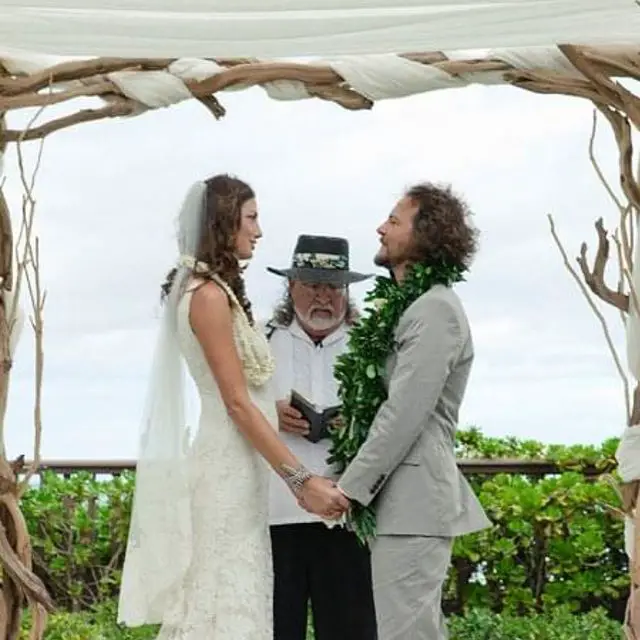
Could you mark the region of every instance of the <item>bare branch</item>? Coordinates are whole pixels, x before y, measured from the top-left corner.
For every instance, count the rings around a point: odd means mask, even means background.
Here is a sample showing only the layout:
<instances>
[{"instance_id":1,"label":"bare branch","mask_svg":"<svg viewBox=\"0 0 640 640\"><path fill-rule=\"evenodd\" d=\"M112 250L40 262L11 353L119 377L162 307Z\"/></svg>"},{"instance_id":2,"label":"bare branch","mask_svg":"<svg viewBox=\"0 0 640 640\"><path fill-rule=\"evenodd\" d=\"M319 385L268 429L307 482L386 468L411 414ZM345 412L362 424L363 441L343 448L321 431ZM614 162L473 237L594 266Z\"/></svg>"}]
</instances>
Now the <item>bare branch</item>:
<instances>
[{"instance_id":1,"label":"bare branch","mask_svg":"<svg viewBox=\"0 0 640 640\"><path fill-rule=\"evenodd\" d=\"M10 465L3 447L0 457L0 565L3 575L0 591L0 605L4 608L0 613L6 620L0 620L0 631L7 640L17 640L23 608L28 605L32 613L30 640L42 640L47 620L47 613L54 607L46 588L33 572L33 563L29 534L18 502L40 464L42 427L42 386L44 366L43 347L43 315L45 296L41 283L39 240L34 234L35 203L34 190L42 160L43 144L41 139L35 162L28 174L20 138L17 145L18 164L23 191L20 226L15 248L16 276L12 303L8 304L7 295L3 298L0 310L0 326L3 352L11 363L11 342L17 323L23 280L26 284L31 310L31 322L35 336L35 391L33 415L34 425L34 445L33 460L25 471L23 456ZM9 368L0 373L0 443L3 443L8 396ZM41 112L41 108L28 123L33 125ZM16 480L23 471L24 477L21 483ZM14 241L11 236L9 246Z\"/></svg>"},{"instance_id":2,"label":"bare branch","mask_svg":"<svg viewBox=\"0 0 640 640\"><path fill-rule=\"evenodd\" d=\"M216 120L222 118L226 113L226 111L222 104L219 102L215 96L205 96L197 99L208 111L213 114Z\"/></svg>"},{"instance_id":3,"label":"bare branch","mask_svg":"<svg viewBox=\"0 0 640 640\"><path fill-rule=\"evenodd\" d=\"M595 303L590 294L586 284L582 282L578 274L571 264L566 251L556 231L552 215L548 214L550 229L553 238L561 254L565 266L579 287L592 310L596 316L601 326L609 349L622 382L623 387L627 420L631 418L629 381L611 336L607 322L602 313Z\"/></svg>"},{"instance_id":4,"label":"bare branch","mask_svg":"<svg viewBox=\"0 0 640 640\"><path fill-rule=\"evenodd\" d=\"M4 97L0 94L0 111L6 111L17 108L43 107L57 104L78 98L113 94L118 92L114 84L107 80L100 81L92 79L72 88L55 92L51 91L47 93L35 93L30 94Z\"/></svg>"},{"instance_id":5,"label":"bare branch","mask_svg":"<svg viewBox=\"0 0 640 640\"><path fill-rule=\"evenodd\" d=\"M601 169L595 155L595 138L597 130L597 111L593 110L592 127L589 143L589 157L599 179L602 184L619 211L620 217L619 227L620 235L613 233L618 249L617 253L620 276L617 291L613 300L604 282L604 264L599 281L598 291L591 286L585 261L586 244L583 247L582 260L580 264L586 281L593 292L606 302L618 307L623 312L629 312L629 296L634 300L634 309L638 312L640 308L631 275L633 261L634 233L634 208L632 204L623 204L614 191ZM626 179L630 171L630 159L632 155L633 149L629 152L626 148L624 154L628 154L629 160L625 162L625 169L621 175ZM599 252L603 242L607 242L606 233L603 229L597 229L599 238ZM630 296L624 294L624 281L628 284ZM622 301L622 295L625 300L624 307L619 306ZM622 136L618 144L624 144L624 136ZM608 256L608 245L604 251ZM623 313L623 322L627 321ZM627 142L631 146L631 138ZM598 221L601 225L602 219Z\"/></svg>"},{"instance_id":6,"label":"bare branch","mask_svg":"<svg viewBox=\"0 0 640 640\"><path fill-rule=\"evenodd\" d=\"M598 109L603 113L609 122L614 132L619 151L619 160L620 182L623 192L628 200L630 209L629 213L640 212L640 187L635 179L633 169L633 148L630 123L626 116L608 106L598 105ZM620 226L622 247L625 264L624 270L629 289L630 302L636 315L640 317L640 302L631 275L631 270L633 263L633 257L631 251L632 244L624 218Z\"/></svg>"},{"instance_id":7,"label":"bare branch","mask_svg":"<svg viewBox=\"0 0 640 640\"><path fill-rule=\"evenodd\" d=\"M120 102L108 105L99 109L93 109L81 110L76 113L53 120L38 127L22 130L7 130L5 135L7 140L13 142L34 140L43 138L59 130L73 126L80 123L96 121L106 118L128 116L134 114L137 108L136 104L123 98Z\"/></svg>"},{"instance_id":8,"label":"bare branch","mask_svg":"<svg viewBox=\"0 0 640 640\"><path fill-rule=\"evenodd\" d=\"M43 336L44 321L43 317L45 294L41 287L40 266L39 237L32 237L35 214L36 200L33 193L37 177L41 166L44 140L41 138L34 167L28 180L27 177L21 143L17 144L18 159L20 170L20 176L24 191L22 211L21 230L19 236L21 241L15 249L20 252L17 261L18 278L12 320L16 321L19 287L23 275L26 282L31 306L31 314L30 319L35 338L35 375L34 424L34 450L33 459L18 488L18 495L22 496L28 488L31 478L37 473L41 458L42 422L42 392L44 365Z\"/></svg>"},{"instance_id":9,"label":"bare branch","mask_svg":"<svg viewBox=\"0 0 640 640\"><path fill-rule=\"evenodd\" d=\"M589 141L588 150L590 161L600 181L620 212L621 212L626 208L618 197L602 171L595 155L595 141L597 130L597 111L595 108L592 113L592 127Z\"/></svg>"},{"instance_id":10,"label":"bare branch","mask_svg":"<svg viewBox=\"0 0 640 640\"><path fill-rule=\"evenodd\" d=\"M606 230L604 229L602 217L595 222L595 226L598 237L598 247L592 272L589 268L587 261L587 243L582 243L579 257L576 259L579 265L585 282L593 294L605 302L626 313L629 307L629 299L627 295L611 289L604 283L605 270L609 254L609 243Z\"/></svg>"},{"instance_id":11,"label":"bare branch","mask_svg":"<svg viewBox=\"0 0 640 640\"><path fill-rule=\"evenodd\" d=\"M41 165L43 151L44 139L40 139L35 165L30 181L27 177L22 147L24 138L20 138L16 145L20 179L23 187L22 217L21 224L16 243L16 263L17 261L15 292L13 303L7 318L11 331L17 316L17 309L20 299L21 287L25 266L29 252L33 224L35 201L32 194L36 178ZM26 130L33 126L43 111L45 107L40 107L29 121ZM25 208L31 207L30 215ZM23 248L20 254L20 247Z\"/></svg>"},{"instance_id":12,"label":"bare branch","mask_svg":"<svg viewBox=\"0 0 640 640\"><path fill-rule=\"evenodd\" d=\"M616 246L618 268L618 280L616 292L620 295L624 295L624 287L625 279L624 266L623 253L618 231L617 229L613 235L614 242ZM627 310L620 309L620 316L623 326L626 326L627 322L628 302L628 296L627 299Z\"/></svg>"},{"instance_id":13,"label":"bare branch","mask_svg":"<svg viewBox=\"0 0 640 640\"><path fill-rule=\"evenodd\" d=\"M32 269L26 271L32 309L31 322L35 336L35 391L33 419L34 423L34 443L33 448L34 452L33 459L18 488L18 495L22 496L29 486L30 479L38 472L41 460L42 422L42 395L44 364L43 338L44 320L43 314L46 294L41 288L40 269L39 237L34 240L35 248L30 251L32 264Z\"/></svg>"},{"instance_id":14,"label":"bare branch","mask_svg":"<svg viewBox=\"0 0 640 640\"><path fill-rule=\"evenodd\" d=\"M614 132L615 137L619 152L619 166L620 182L622 189L630 204L638 211L640 211L640 189L634 177L633 162L633 148L631 130L631 126L628 119L623 114L608 106L598 106L598 108L608 120ZM631 256L627 254L628 263L632 262Z\"/></svg>"},{"instance_id":15,"label":"bare branch","mask_svg":"<svg viewBox=\"0 0 640 640\"><path fill-rule=\"evenodd\" d=\"M23 560L12 548L7 538L7 533L4 527L0 523L0 556L3 560L3 570L10 577L12 581L20 585L27 598L40 604L49 611L52 611L54 607L51 599L40 579L25 566ZM10 503L5 499L1 502L5 508L9 507ZM11 509L17 509L17 506L11 505Z\"/></svg>"},{"instance_id":16,"label":"bare branch","mask_svg":"<svg viewBox=\"0 0 640 640\"><path fill-rule=\"evenodd\" d=\"M573 66L589 81L591 85L604 100L607 105L612 105L618 108L623 107L623 102L619 88L614 81L610 79L603 68L589 60L586 56L581 47L575 45L565 44L560 44L558 47Z\"/></svg>"}]
</instances>

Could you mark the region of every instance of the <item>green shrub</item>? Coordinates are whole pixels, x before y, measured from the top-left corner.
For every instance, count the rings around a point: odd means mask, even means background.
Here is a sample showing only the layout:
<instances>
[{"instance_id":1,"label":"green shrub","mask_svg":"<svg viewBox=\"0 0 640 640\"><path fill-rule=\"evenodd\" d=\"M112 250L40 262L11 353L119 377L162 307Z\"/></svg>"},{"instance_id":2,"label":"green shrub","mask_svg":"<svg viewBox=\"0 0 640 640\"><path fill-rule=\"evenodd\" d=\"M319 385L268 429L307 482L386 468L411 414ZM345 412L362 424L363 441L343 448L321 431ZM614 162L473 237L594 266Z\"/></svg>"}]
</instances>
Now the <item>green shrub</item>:
<instances>
[{"instance_id":1,"label":"green shrub","mask_svg":"<svg viewBox=\"0 0 640 640\"><path fill-rule=\"evenodd\" d=\"M134 483L134 473L129 473L103 481L96 480L90 473L78 473L66 478L48 472L43 475L40 487L30 490L23 499L22 507L32 539L35 571L44 582L59 608L76 612L117 593L123 557L125 552Z\"/></svg>"},{"instance_id":2,"label":"green shrub","mask_svg":"<svg viewBox=\"0 0 640 640\"><path fill-rule=\"evenodd\" d=\"M486 610L471 610L465 617L453 617L449 622L450 640L622 640L622 631L620 622L608 618L604 609L595 609L588 613L580 615L573 615L566 609L556 609L551 614L520 617L504 614L496 614Z\"/></svg>"},{"instance_id":3,"label":"green shrub","mask_svg":"<svg viewBox=\"0 0 640 640\"><path fill-rule=\"evenodd\" d=\"M520 617L496 614L486 610L471 610L464 616L456 616L449 619L450 640L621 640L621 624L607 617L603 609L596 609L583 615L573 615L566 609L559 608L548 614ZM115 625L115 601L106 601L96 608L95 612L59 613L52 616L45 635L45 640L154 640L158 630L155 626L129 629ZM26 622L20 640L27 640ZM311 631L306 638L314 640Z\"/></svg>"},{"instance_id":4,"label":"green shrub","mask_svg":"<svg viewBox=\"0 0 640 640\"><path fill-rule=\"evenodd\" d=\"M617 505L617 494L605 477L587 481L580 470L590 464L604 471L613 469L617 440L606 441L602 447L548 447L535 442L484 437L474 429L459 434L458 457L552 459L569 470L559 475L536 478L523 475L499 475L492 478L470 477L471 482L494 525L491 529L457 539L454 550L453 567L447 586L446 611L458 613L469 607L523 614L547 610L561 604L575 611L586 611L602 605L621 620L628 595L628 560L623 547L623 522L611 514L608 505Z\"/></svg>"},{"instance_id":5,"label":"green shrub","mask_svg":"<svg viewBox=\"0 0 640 640\"><path fill-rule=\"evenodd\" d=\"M549 611L560 603L579 613L601 606L621 620L628 592L628 563L623 548L623 525L606 506L618 504L614 489L602 479L586 481L580 470L591 464L603 471L613 469L616 440L607 441L601 447L585 446L561 447L510 438L486 438L476 428L459 432L457 455L461 458L520 458L555 459L568 471L540 479L525 475L473 476L469 478L494 524L491 529L456 540L444 607L448 615L478 608L521 615ZM117 596L126 541L134 481L133 472L102 482L83 472L66 479L47 472L39 488L29 490L22 505L33 541L35 568L61 610L80 611Z\"/></svg>"},{"instance_id":6,"label":"green shrub","mask_svg":"<svg viewBox=\"0 0 640 640\"><path fill-rule=\"evenodd\" d=\"M94 607L90 610L75 613L61 612L54 613L49 619L43 640L154 640L158 632L158 627L148 626L130 629L116 624L116 601L109 599ZM23 632L19 640L28 640L29 616L26 616L23 622Z\"/></svg>"}]
</instances>

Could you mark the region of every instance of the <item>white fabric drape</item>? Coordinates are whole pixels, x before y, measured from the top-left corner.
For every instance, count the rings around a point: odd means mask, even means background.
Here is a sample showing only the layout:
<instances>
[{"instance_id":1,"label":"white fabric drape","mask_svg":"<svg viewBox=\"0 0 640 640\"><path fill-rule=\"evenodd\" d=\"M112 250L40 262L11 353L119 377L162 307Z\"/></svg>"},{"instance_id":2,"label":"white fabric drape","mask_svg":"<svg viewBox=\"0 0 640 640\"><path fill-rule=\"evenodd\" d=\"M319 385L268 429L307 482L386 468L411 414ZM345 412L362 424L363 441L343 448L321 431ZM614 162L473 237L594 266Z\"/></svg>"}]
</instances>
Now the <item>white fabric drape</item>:
<instances>
[{"instance_id":1,"label":"white fabric drape","mask_svg":"<svg viewBox=\"0 0 640 640\"><path fill-rule=\"evenodd\" d=\"M471 72L454 76L436 67L421 64L394 54L370 54L366 55L333 57L321 59L318 63L332 67L355 91L372 100L400 98L429 91L464 87L474 83L497 84L505 82L501 72ZM128 97L138 102L143 110L166 107L193 97L184 82L190 80L200 80L217 75L226 70L212 60L181 58L174 61L164 71L125 71L109 73L108 78ZM580 73L571 65L556 45L519 49L503 49L460 51L448 54L452 60L489 58L502 60L518 69L544 69L565 75L581 77ZM0 64L14 74L34 73L63 62L66 58L21 51L0 51ZM270 97L280 100L298 100L310 98L305 85L298 81L281 80L263 84L262 87ZM227 90L243 89L240 85Z\"/></svg>"},{"instance_id":2,"label":"white fabric drape","mask_svg":"<svg viewBox=\"0 0 640 640\"><path fill-rule=\"evenodd\" d=\"M3 0L0 7L0 49L15 48L64 55L95 56L209 57L214 56L256 56L260 57L313 56L503 47L527 47L565 42L582 43L636 43L640 29L640 10L634 0L456 0L242 0L53 0Z\"/></svg>"},{"instance_id":3,"label":"white fabric drape","mask_svg":"<svg viewBox=\"0 0 640 640\"><path fill-rule=\"evenodd\" d=\"M185 367L178 336L178 306L193 270L203 216L206 210L206 183L198 181L189 189L178 218L178 252L181 256L168 297L165 302L160 331L152 365L146 406L143 417L130 528L119 597L118 620L130 626L160 623L168 619L169 610L179 616L183 603L179 599L185 594L181 586L191 560L192 549L190 468L189 461L190 434L185 411Z\"/></svg>"}]
</instances>

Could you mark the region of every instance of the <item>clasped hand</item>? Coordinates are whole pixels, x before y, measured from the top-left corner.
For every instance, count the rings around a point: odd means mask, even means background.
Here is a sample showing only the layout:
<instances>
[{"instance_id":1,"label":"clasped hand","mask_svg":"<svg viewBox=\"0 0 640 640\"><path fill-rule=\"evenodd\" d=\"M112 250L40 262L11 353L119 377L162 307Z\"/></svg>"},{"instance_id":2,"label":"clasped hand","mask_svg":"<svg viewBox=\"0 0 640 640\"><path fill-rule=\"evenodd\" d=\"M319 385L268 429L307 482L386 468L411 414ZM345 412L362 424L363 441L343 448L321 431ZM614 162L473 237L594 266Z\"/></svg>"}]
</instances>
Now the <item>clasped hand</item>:
<instances>
[{"instance_id":1,"label":"clasped hand","mask_svg":"<svg viewBox=\"0 0 640 640\"><path fill-rule=\"evenodd\" d=\"M302 489L297 496L299 505L309 512L326 519L333 520L339 519L350 507L350 503L348 499L337 486L335 482L327 478L319 476L313 476L305 482Z\"/></svg>"}]
</instances>

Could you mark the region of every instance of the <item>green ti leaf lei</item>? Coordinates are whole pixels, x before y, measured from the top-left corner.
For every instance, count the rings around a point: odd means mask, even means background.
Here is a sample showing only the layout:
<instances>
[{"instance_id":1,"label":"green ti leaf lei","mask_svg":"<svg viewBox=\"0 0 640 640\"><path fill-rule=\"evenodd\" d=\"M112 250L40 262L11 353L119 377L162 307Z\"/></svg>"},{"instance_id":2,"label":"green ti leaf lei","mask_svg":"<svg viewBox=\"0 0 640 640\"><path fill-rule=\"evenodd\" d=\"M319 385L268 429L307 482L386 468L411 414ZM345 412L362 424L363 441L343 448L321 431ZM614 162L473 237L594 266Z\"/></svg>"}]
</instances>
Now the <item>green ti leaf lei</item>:
<instances>
[{"instance_id":1,"label":"green ti leaf lei","mask_svg":"<svg viewBox=\"0 0 640 640\"><path fill-rule=\"evenodd\" d=\"M341 474L354 458L365 441L378 410L387 398L384 376L386 362L393 346L395 329L401 316L412 303L436 284L450 285L463 280L464 269L444 265L434 266L416 265L411 266L401 284L388 277L377 277L373 289L365 296L365 310L363 316L350 331L347 351L337 359L334 372L339 385L339 395L342 405L340 418L336 427L331 429L330 461ZM348 523L363 543L375 537L375 502L367 507L354 502L348 517Z\"/></svg>"}]
</instances>

